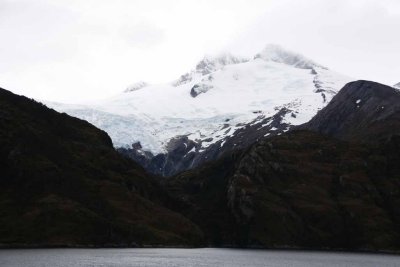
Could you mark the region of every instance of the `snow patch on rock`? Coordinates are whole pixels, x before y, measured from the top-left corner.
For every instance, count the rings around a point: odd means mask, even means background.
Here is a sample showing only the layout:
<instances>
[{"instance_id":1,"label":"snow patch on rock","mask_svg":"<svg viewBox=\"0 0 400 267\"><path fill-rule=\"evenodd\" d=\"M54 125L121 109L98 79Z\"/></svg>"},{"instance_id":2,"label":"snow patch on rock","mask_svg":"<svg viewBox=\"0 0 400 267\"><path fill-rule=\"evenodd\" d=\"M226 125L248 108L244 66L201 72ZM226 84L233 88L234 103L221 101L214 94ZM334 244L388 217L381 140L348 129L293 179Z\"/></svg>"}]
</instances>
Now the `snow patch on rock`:
<instances>
[{"instance_id":1,"label":"snow patch on rock","mask_svg":"<svg viewBox=\"0 0 400 267\"><path fill-rule=\"evenodd\" d=\"M243 58L234 56L228 53L214 57L210 56L206 56L200 61L196 65L195 69L190 72L183 74L177 81L173 82L173 85L176 86L182 85L207 75L223 68L224 66L237 64L247 62L250 60ZM208 76L208 79L212 80L212 76Z\"/></svg>"},{"instance_id":2,"label":"snow patch on rock","mask_svg":"<svg viewBox=\"0 0 400 267\"><path fill-rule=\"evenodd\" d=\"M194 98L198 96L200 94L205 93L211 89L213 88L213 86L208 84L200 83L199 84L195 84L192 88L190 92L190 95Z\"/></svg>"},{"instance_id":3,"label":"snow patch on rock","mask_svg":"<svg viewBox=\"0 0 400 267\"><path fill-rule=\"evenodd\" d=\"M124 92L127 93L136 91L148 86L149 85L145 82L141 81L136 83L135 83L127 87Z\"/></svg>"}]
</instances>

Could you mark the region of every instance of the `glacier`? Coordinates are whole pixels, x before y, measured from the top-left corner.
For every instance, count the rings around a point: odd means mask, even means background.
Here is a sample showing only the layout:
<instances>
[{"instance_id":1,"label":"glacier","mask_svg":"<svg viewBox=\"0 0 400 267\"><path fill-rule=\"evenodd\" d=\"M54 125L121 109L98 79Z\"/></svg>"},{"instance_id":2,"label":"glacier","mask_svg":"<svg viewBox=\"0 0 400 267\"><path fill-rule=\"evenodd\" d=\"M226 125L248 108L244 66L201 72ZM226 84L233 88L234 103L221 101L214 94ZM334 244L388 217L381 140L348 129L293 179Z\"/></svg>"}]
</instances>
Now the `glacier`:
<instances>
[{"instance_id":1,"label":"glacier","mask_svg":"<svg viewBox=\"0 0 400 267\"><path fill-rule=\"evenodd\" d=\"M112 139L115 147L129 147L139 141L143 150L155 154L166 153L169 141L178 136L186 136L191 140L202 145L200 151L212 144L230 137L234 132L250 123L256 123L259 119L272 116L284 107L291 111L283 120L289 125L300 125L310 120L319 110L323 108L342 87L353 79L333 71L299 54L286 50L278 45L269 45L251 59L245 59L228 54L213 58L206 57L196 65L194 69L172 82L165 84L152 85L142 82L132 85L119 94L108 99L80 105L72 105L50 102L44 103L58 111L67 113L85 120L106 131Z\"/></svg>"}]
</instances>

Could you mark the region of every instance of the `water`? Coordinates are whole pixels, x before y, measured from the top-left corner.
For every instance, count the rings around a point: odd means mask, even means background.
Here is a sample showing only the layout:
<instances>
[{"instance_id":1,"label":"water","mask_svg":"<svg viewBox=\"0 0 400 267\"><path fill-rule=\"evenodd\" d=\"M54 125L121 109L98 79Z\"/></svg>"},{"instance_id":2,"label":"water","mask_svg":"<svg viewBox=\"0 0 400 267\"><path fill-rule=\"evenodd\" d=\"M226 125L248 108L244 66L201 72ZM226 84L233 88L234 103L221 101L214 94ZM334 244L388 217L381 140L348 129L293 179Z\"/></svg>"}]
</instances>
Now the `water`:
<instances>
[{"instance_id":1,"label":"water","mask_svg":"<svg viewBox=\"0 0 400 267\"><path fill-rule=\"evenodd\" d=\"M300 252L227 249L216 249L207 248L203 249L40 249L0 250L0 267L21 267L25 266L38 267L59 267L66 266L70 267L81 266L157 266L168 267L213 266L241 267L262 266L273 267L277 266L284 267L313 267L317 266L330 267L355 266L370 267L400 266L400 256L344 253Z\"/></svg>"}]
</instances>

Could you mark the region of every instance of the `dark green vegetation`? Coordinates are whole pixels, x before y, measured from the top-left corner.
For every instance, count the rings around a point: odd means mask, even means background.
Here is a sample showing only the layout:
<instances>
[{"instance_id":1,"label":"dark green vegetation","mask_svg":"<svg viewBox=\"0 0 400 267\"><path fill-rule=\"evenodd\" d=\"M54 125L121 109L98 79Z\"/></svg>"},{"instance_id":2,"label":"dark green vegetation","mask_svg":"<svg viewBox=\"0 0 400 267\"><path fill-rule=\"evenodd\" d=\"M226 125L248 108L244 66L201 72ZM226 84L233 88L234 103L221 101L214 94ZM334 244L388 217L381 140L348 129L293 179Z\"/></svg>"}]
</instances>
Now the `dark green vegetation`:
<instances>
[{"instance_id":1,"label":"dark green vegetation","mask_svg":"<svg viewBox=\"0 0 400 267\"><path fill-rule=\"evenodd\" d=\"M107 134L86 122L52 110L34 101L0 89L0 243L5 246L36 245L40 246L113 245L196 245L201 239L201 233L195 225L181 215L163 207L162 203L169 203L168 198L153 177L146 175L138 165L122 157L113 149L111 141Z\"/></svg>"},{"instance_id":2,"label":"dark green vegetation","mask_svg":"<svg viewBox=\"0 0 400 267\"><path fill-rule=\"evenodd\" d=\"M149 245L196 246L196 245L290 248L365 250L385 250L398 251L400 247L400 106L399 93L392 88L369 82L362 81L348 84L311 122L298 129L282 135L264 139L242 150L227 154L218 160L169 178L158 179L146 174L138 165L118 154L113 148L108 135L86 122L55 112L32 100L0 90L0 243L6 246L17 245L79 245L118 246Z\"/></svg>"},{"instance_id":3,"label":"dark green vegetation","mask_svg":"<svg viewBox=\"0 0 400 267\"><path fill-rule=\"evenodd\" d=\"M318 249L322 248L343 249L394 250L400 248L400 168L398 163L400 159L400 137L395 137L378 147L353 144L306 131L295 131L284 135L265 140L255 145L248 150L195 170L189 171L170 179L168 185L173 195L182 200L182 212L195 222L204 230L210 244L285 248L290 247Z\"/></svg>"}]
</instances>

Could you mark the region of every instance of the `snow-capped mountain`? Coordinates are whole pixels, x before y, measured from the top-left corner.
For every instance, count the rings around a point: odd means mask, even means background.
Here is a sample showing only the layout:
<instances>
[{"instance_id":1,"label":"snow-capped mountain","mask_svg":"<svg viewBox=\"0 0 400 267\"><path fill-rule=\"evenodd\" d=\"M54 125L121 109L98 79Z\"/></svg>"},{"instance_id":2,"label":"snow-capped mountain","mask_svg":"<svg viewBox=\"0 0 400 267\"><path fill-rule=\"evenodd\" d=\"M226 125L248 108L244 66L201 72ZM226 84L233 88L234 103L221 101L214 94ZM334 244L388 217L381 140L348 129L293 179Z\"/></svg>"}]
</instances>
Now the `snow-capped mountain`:
<instances>
[{"instance_id":1,"label":"snow-capped mountain","mask_svg":"<svg viewBox=\"0 0 400 267\"><path fill-rule=\"evenodd\" d=\"M249 61L248 59L237 57L227 53L216 57L205 56L200 62L198 62L194 70L191 71L180 76L181 77L172 84L175 86L177 86L185 84L195 80L200 79L204 76L216 71L224 68L224 66L242 63Z\"/></svg>"},{"instance_id":2,"label":"snow-capped mountain","mask_svg":"<svg viewBox=\"0 0 400 267\"><path fill-rule=\"evenodd\" d=\"M296 68L305 69L312 69L316 67L323 68L324 67L303 56L303 55L292 52L289 52L278 45L270 44L265 47L261 52L255 55L254 59L260 58L266 61L271 61L288 65Z\"/></svg>"},{"instance_id":3,"label":"snow-capped mountain","mask_svg":"<svg viewBox=\"0 0 400 267\"><path fill-rule=\"evenodd\" d=\"M399 89L400 89L400 82L396 84L392 87Z\"/></svg>"},{"instance_id":4,"label":"snow-capped mountain","mask_svg":"<svg viewBox=\"0 0 400 267\"><path fill-rule=\"evenodd\" d=\"M328 69L298 54L286 50L276 45L269 45L251 60L238 58L228 54L215 58L207 57L198 63L193 71L189 72L170 84L150 85L141 83L112 98L94 104L77 106L53 103L47 103L55 109L86 120L109 133L116 147L124 147L123 151L140 162L151 171L159 174L170 175L182 170L196 166L207 160L215 159L223 151L229 150L249 144L262 136L277 134L287 130L292 126L307 122L330 101L333 96L351 79ZM185 160L181 168L172 167Z\"/></svg>"}]
</instances>

